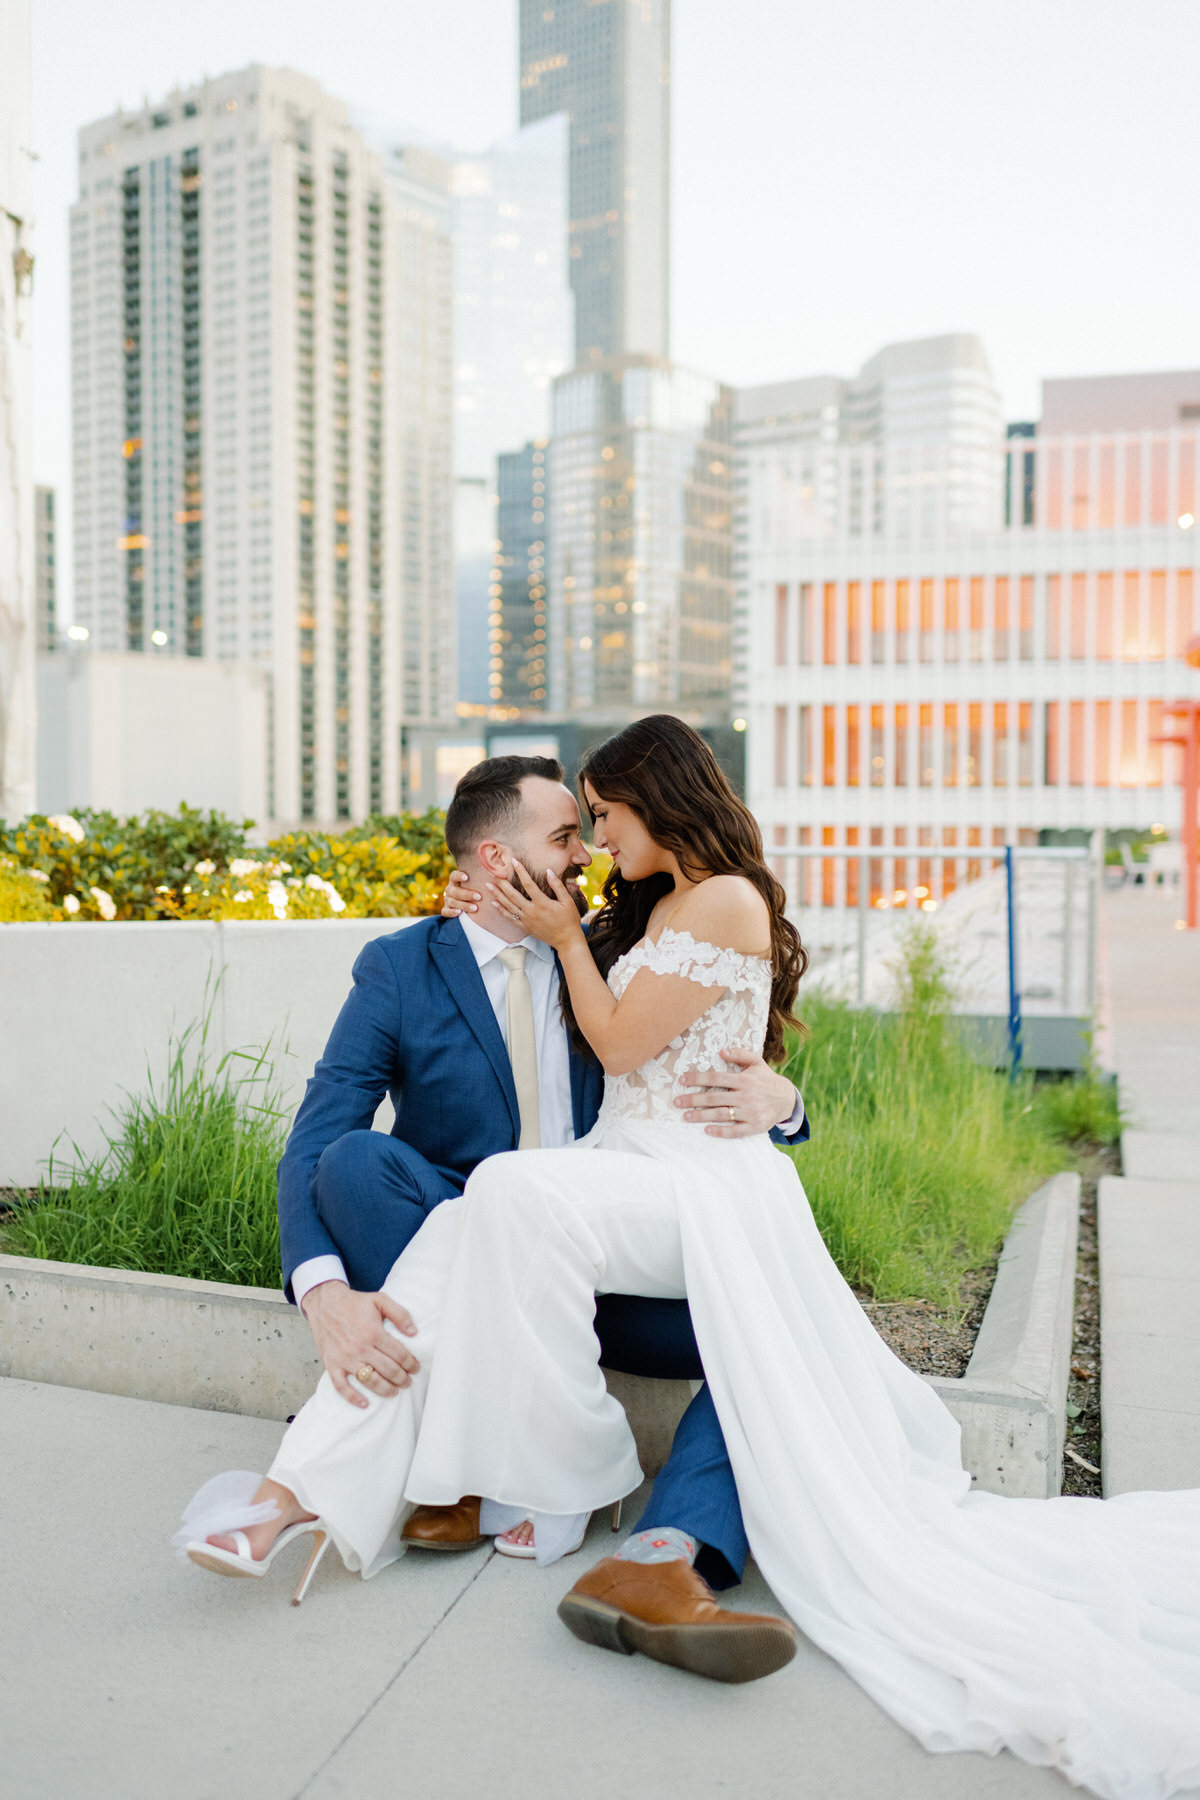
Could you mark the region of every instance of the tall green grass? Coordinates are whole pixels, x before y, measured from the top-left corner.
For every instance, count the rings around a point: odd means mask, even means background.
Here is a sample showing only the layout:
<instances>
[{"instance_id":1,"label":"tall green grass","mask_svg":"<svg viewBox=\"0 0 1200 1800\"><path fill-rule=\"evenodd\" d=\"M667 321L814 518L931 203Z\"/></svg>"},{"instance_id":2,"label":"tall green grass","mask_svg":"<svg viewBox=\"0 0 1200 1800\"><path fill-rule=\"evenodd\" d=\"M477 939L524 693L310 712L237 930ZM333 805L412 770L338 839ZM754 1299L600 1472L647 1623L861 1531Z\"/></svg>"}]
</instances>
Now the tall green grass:
<instances>
[{"instance_id":1,"label":"tall green grass","mask_svg":"<svg viewBox=\"0 0 1200 1800\"><path fill-rule=\"evenodd\" d=\"M785 1071L801 1089L812 1124L812 1140L792 1152L823 1238L850 1283L881 1300L920 1298L945 1307L956 1304L962 1274L993 1256L1020 1201L1067 1160L1064 1137L1026 1079L1016 1083L976 1063L963 1045L950 1014L951 995L931 932L918 929L907 939L898 970L899 1012L878 1017L817 996L804 1006L809 1033L794 1043Z\"/></svg>"},{"instance_id":2,"label":"tall green grass","mask_svg":"<svg viewBox=\"0 0 1200 1800\"><path fill-rule=\"evenodd\" d=\"M79 1157L66 1167L52 1162L40 1193L5 1224L0 1243L11 1254L275 1288L280 1279L275 1170L286 1136L288 1118L275 1095L268 1051L229 1053L210 1069L205 1051L206 1025L198 1023L172 1042L167 1077L158 1092L151 1083L145 1096L133 1096L116 1112L105 1150L94 1158Z\"/></svg>"},{"instance_id":3,"label":"tall green grass","mask_svg":"<svg viewBox=\"0 0 1200 1800\"><path fill-rule=\"evenodd\" d=\"M931 932L918 930L905 944L898 974L900 1012L883 1018L815 997L805 1007L810 1031L793 1042L786 1071L802 1090L812 1123L812 1140L792 1152L824 1238L847 1280L881 1300L916 1298L952 1307L963 1273L994 1256L1019 1201L1069 1159L1068 1144L1087 1137L1109 1142L1119 1127L1112 1090L1088 1079L1035 1086L980 1067L962 1045L949 1012L950 995ZM208 1070L202 1024L173 1042L166 1082L119 1108L104 1154L51 1170L40 1194L0 1231L0 1245L15 1254L273 1287L280 1280L274 1173L289 1123L275 1094L268 1052L232 1053Z\"/></svg>"}]
</instances>

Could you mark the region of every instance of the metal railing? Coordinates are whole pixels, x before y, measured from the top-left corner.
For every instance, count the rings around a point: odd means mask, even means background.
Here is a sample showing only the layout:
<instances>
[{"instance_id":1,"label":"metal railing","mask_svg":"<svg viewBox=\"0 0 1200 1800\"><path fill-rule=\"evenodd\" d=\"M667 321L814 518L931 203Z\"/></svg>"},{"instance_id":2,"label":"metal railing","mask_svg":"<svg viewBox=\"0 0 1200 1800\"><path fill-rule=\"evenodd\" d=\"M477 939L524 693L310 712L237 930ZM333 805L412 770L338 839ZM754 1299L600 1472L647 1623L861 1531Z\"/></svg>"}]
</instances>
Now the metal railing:
<instances>
[{"instance_id":1,"label":"metal railing","mask_svg":"<svg viewBox=\"0 0 1200 1800\"><path fill-rule=\"evenodd\" d=\"M968 874L972 867L1005 865L1006 871L1005 913L1008 969L1010 1054L1014 1068L1019 1066L1021 1053L1021 993L1018 964L1018 927L1015 865L1022 863L1055 863L1064 865L1060 983L1065 1011L1074 981L1074 917L1079 876L1086 882L1086 925L1084 955L1084 1015L1095 1016L1099 894L1104 852L1104 833L1095 831L1088 846L899 846L855 845L764 846L764 856L770 864L786 861L858 863L857 896L852 908L857 913L855 1002L860 1008L866 1004L868 950L871 918L881 912L932 910L928 888L919 879L921 863L960 864L968 873L951 891L962 893L979 877ZM904 882L881 890L882 905L874 898L864 862L904 869ZM818 912L836 909L804 903L789 906L789 911ZM915 886L907 877L915 865L919 874Z\"/></svg>"}]
</instances>

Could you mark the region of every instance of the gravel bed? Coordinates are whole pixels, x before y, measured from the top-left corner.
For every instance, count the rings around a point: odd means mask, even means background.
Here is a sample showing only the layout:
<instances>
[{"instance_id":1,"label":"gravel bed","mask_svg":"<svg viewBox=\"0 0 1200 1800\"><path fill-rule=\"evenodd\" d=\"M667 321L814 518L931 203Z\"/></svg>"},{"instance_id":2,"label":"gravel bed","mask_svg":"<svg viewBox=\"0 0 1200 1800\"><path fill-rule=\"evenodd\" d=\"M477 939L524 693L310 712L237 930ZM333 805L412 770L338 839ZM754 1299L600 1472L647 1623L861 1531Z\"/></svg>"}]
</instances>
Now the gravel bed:
<instances>
[{"instance_id":1,"label":"gravel bed","mask_svg":"<svg viewBox=\"0 0 1200 1800\"><path fill-rule=\"evenodd\" d=\"M921 1374L958 1378L965 1372L994 1282L999 1259L995 1259L980 1269L968 1271L962 1282L959 1305L940 1309L925 1301L875 1302L859 1293L860 1303L877 1331L901 1360Z\"/></svg>"}]
</instances>

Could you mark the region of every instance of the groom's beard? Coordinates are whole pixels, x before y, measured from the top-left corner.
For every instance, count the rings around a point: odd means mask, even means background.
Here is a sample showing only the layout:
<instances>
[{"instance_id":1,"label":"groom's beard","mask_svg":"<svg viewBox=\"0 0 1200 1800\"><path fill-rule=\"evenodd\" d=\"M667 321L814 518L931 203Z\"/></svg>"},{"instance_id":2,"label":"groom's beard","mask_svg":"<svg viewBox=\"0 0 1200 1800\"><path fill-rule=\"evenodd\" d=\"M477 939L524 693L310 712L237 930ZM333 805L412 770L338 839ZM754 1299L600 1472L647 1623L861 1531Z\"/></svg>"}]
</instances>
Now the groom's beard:
<instances>
[{"instance_id":1,"label":"groom's beard","mask_svg":"<svg viewBox=\"0 0 1200 1800\"><path fill-rule=\"evenodd\" d=\"M588 910L586 899L574 882L574 877L562 877L561 879L575 905L580 917L585 916ZM547 873L530 871L531 878L538 889L552 901L558 898L550 884ZM523 897L528 898L528 892L519 875L514 869L510 876L513 885Z\"/></svg>"}]
</instances>

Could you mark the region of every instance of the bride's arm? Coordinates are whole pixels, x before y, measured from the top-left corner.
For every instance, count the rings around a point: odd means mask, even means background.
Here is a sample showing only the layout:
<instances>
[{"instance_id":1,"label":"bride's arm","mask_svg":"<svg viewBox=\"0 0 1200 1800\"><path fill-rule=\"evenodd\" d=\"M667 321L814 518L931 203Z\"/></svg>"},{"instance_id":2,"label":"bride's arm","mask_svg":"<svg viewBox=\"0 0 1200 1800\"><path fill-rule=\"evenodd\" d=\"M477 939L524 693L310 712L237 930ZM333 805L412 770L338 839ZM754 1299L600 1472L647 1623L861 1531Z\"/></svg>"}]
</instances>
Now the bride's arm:
<instances>
[{"instance_id":1,"label":"bride's arm","mask_svg":"<svg viewBox=\"0 0 1200 1800\"><path fill-rule=\"evenodd\" d=\"M557 898L551 900L539 891L518 862L528 892L522 895L507 882L494 889L497 901L529 933L552 945L560 959L578 1026L608 1075L628 1073L658 1054L722 997L723 988L702 985L685 976L639 970L618 1003L592 959L575 907L562 884L549 874ZM765 906L753 889L737 878L717 878L703 884L680 910L678 927L707 943L757 954L765 932Z\"/></svg>"}]
</instances>

